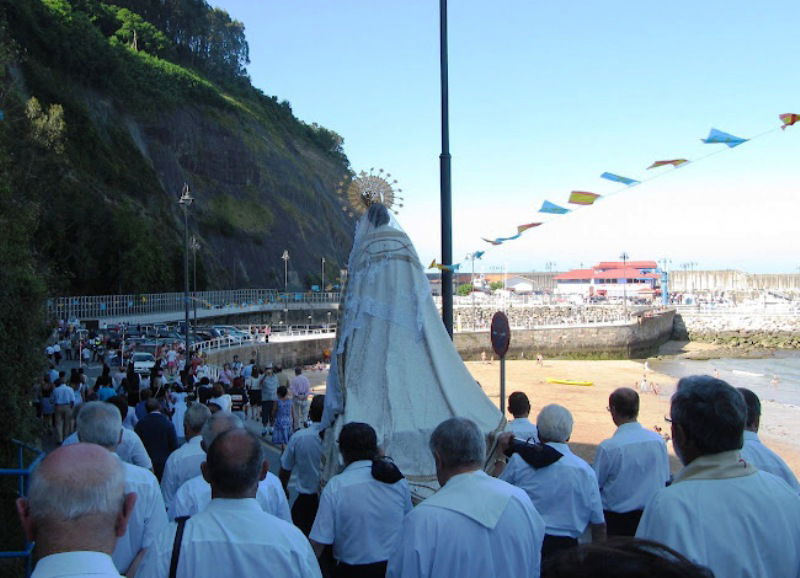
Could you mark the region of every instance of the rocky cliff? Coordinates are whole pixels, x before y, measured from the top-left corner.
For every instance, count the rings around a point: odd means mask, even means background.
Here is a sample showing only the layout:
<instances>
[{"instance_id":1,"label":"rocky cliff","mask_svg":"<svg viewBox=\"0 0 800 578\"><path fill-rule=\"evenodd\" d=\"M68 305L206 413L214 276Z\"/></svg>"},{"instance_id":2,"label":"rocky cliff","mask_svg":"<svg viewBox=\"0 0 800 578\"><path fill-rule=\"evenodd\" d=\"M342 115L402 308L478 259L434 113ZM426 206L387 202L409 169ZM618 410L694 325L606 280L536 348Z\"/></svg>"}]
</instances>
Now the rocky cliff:
<instances>
[{"instance_id":1,"label":"rocky cliff","mask_svg":"<svg viewBox=\"0 0 800 578\"><path fill-rule=\"evenodd\" d=\"M4 110L1 132L12 153L12 185L20 203L31 206L36 215L35 251L54 291L62 294L161 291L183 288L183 214L177 202L183 184L187 182L195 199L189 214L190 235L196 236L198 289L284 286L283 250L289 250L289 285L299 289L319 282L321 258L326 258L326 281L334 281L347 258L354 224L341 209L335 194L339 181L350 172L340 136L319 126L304 124L292 115L290 104L252 88L245 76L206 76L202 66L191 67L179 58L181 46L172 46L148 22L111 2L51 0L0 0L0 109ZM132 27L140 31L131 42L124 42ZM156 38L149 51L143 39Z\"/></svg>"}]
</instances>

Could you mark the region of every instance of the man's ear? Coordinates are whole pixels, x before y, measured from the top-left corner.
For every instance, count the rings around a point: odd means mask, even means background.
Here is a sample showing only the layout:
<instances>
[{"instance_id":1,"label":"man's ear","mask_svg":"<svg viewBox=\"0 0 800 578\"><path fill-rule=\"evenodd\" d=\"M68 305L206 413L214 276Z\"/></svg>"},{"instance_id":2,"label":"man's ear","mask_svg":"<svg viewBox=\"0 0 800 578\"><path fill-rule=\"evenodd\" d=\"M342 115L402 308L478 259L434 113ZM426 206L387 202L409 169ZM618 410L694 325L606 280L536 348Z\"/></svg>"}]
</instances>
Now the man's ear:
<instances>
[{"instance_id":1,"label":"man's ear","mask_svg":"<svg viewBox=\"0 0 800 578\"><path fill-rule=\"evenodd\" d=\"M117 537L122 537L125 533L137 499L136 493L132 492L125 495L125 498L123 503L123 507L117 518L115 526L115 533Z\"/></svg>"},{"instance_id":2,"label":"man's ear","mask_svg":"<svg viewBox=\"0 0 800 578\"><path fill-rule=\"evenodd\" d=\"M263 481L266 477L268 472L269 472L269 463L267 459L264 459L262 464L261 473L260 471L259 481Z\"/></svg>"},{"instance_id":3,"label":"man's ear","mask_svg":"<svg viewBox=\"0 0 800 578\"><path fill-rule=\"evenodd\" d=\"M205 461L201 463L201 473L205 481L210 484L211 482L207 464L207 462Z\"/></svg>"},{"instance_id":4,"label":"man's ear","mask_svg":"<svg viewBox=\"0 0 800 578\"><path fill-rule=\"evenodd\" d=\"M20 497L16 501L16 509L27 541L31 542L35 541L36 527L35 523L30 514L28 499Z\"/></svg>"}]
</instances>

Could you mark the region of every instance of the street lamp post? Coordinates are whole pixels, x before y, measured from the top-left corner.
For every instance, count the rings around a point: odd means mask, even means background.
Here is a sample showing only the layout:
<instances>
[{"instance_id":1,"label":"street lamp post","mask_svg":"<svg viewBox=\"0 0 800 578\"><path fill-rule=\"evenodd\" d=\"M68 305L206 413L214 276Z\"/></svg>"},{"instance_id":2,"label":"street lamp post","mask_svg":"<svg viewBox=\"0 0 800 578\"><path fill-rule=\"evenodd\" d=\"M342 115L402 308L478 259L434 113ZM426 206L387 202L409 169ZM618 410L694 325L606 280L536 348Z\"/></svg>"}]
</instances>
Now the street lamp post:
<instances>
[{"instance_id":1,"label":"street lamp post","mask_svg":"<svg viewBox=\"0 0 800 578\"><path fill-rule=\"evenodd\" d=\"M200 247L197 237L193 235L191 239L191 247L193 254L193 287L192 298L194 314L194 327L197 328L197 273L196 262L197 252Z\"/></svg>"},{"instance_id":2,"label":"street lamp post","mask_svg":"<svg viewBox=\"0 0 800 578\"><path fill-rule=\"evenodd\" d=\"M179 200L179 205L182 206L184 214L184 286L185 322L184 335L185 333L185 353L187 361L189 354L189 253L188 214L189 208L194 199L191 195L188 184L184 183Z\"/></svg>"},{"instance_id":3,"label":"street lamp post","mask_svg":"<svg viewBox=\"0 0 800 578\"><path fill-rule=\"evenodd\" d=\"M321 292L324 293L325 291L325 257L321 257Z\"/></svg>"},{"instance_id":4,"label":"street lamp post","mask_svg":"<svg viewBox=\"0 0 800 578\"><path fill-rule=\"evenodd\" d=\"M449 149L449 98L447 32L447 0L440 0L440 67L441 89L441 132L442 148L440 156L440 183L442 265L452 265L452 206L451 183L451 157ZM444 267L441 271L442 293L442 316L445 327L452 340L453 334L453 269Z\"/></svg>"},{"instance_id":5,"label":"street lamp post","mask_svg":"<svg viewBox=\"0 0 800 578\"><path fill-rule=\"evenodd\" d=\"M290 258L289 256L288 249L285 249L281 258L284 262L285 270L285 275L284 292L288 292L288 263Z\"/></svg>"},{"instance_id":6,"label":"street lamp post","mask_svg":"<svg viewBox=\"0 0 800 578\"><path fill-rule=\"evenodd\" d=\"M629 255L624 250L620 257L623 261L623 301L624 313L626 320L628 315L627 304L627 275L626 271L627 265L627 260L629 259Z\"/></svg>"}]
</instances>

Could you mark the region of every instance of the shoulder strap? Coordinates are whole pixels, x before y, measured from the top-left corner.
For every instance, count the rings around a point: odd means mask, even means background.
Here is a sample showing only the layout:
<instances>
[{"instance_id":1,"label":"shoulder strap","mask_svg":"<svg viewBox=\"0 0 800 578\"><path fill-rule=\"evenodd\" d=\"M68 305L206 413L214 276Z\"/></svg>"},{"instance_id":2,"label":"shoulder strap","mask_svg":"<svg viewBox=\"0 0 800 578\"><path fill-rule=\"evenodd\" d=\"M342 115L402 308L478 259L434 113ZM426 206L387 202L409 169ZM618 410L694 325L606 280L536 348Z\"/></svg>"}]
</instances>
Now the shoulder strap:
<instances>
[{"instance_id":1,"label":"shoulder strap","mask_svg":"<svg viewBox=\"0 0 800 578\"><path fill-rule=\"evenodd\" d=\"M184 516L176 518L177 525L175 537L173 544L169 573L169 578L176 578L182 539L186 523L190 516Z\"/></svg>"}]
</instances>

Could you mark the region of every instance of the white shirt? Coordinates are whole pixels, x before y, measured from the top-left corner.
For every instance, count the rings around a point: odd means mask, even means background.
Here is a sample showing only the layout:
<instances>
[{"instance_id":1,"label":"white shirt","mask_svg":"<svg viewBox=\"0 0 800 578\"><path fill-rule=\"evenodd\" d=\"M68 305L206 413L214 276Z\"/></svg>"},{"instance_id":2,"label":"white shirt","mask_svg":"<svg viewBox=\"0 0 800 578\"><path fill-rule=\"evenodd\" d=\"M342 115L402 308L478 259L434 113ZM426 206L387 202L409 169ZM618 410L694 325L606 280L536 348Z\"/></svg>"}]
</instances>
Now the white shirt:
<instances>
[{"instance_id":1,"label":"white shirt","mask_svg":"<svg viewBox=\"0 0 800 578\"><path fill-rule=\"evenodd\" d=\"M539 577L541 547L545 531L544 522L525 493L518 488L478 471L454 476L435 494L420 504L405 517L398 547L390 559L386 578L493 577Z\"/></svg>"},{"instance_id":2,"label":"white shirt","mask_svg":"<svg viewBox=\"0 0 800 578\"><path fill-rule=\"evenodd\" d=\"M166 512L157 479L153 473L141 467L123 462L123 468L126 493L134 492L137 496L135 505L128 523L126 533L118 539L112 557L116 568L121 572L126 572L141 549L150 547L155 537L164 529L168 523Z\"/></svg>"},{"instance_id":3,"label":"white shirt","mask_svg":"<svg viewBox=\"0 0 800 578\"><path fill-rule=\"evenodd\" d=\"M211 487L201 474L185 482L178 490L169 511L170 519L185 516L193 516L197 513L205 510L212 501ZM266 478L259 482L256 499L263 511L283 520L291 523L291 516L286 495L278 478L268 471Z\"/></svg>"},{"instance_id":4,"label":"white shirt","mask_svg":"<svg viewBox=\"0 0 800 578\"><path fill-rule=\"evenodd\" d=\"M506 424L506 432L513 432L516 437L526 440L530 440L532 437L532 441L537 442L539 441L537 427L526 418L516 418Z\"/></svg>"},{"instance_id":5,"label":"white shirt","mask_svg":"<svg viewBox=\"0 0 800 578\"><path fill-rule=\"evenodd\" d=\"M371 476L372 460L360 460L352 463L327 483L321 495L319 507L309 538L321 544L333 544L333 555L338 561L353 565L387 561L396 546L404 517L412 508L410 492L407 482L404 478L393 484L382 483Z\"/></svg>"},{"instance_id":6,"label":"white shirt","mask_svg":"<svg viewBox=\"0 0 800 578\"><path fill-rule=\"evenodd\" d=\"M548 535L577 538L584 533L589 523L598 524L604 523L604 516L597 479L591 467L583 460L572 453L567 444L563 443L548 442L547 444L562 453L563 457L547 467L536 469L529 465L516 453L512 456L500 478L524 490L528 495L545 522Z\"/></svg>"},{"instance_id":7,"label":"white shirt","mask_svg":"<svg viewBox=\"0 0 800 578\"><path fill-rule=\"evenodd\" d=\"M123 420L123 427L132 431L134 430L135 426L138 422L138 419L135 412L135 407L129 406L128 412Z\"/></svg>"},{"instance_id":8,"label":"white shirt","mask_svg":"<svg viewBox=\"0 0 800 578\"><path fill-rule=\"evenodd\" d=\"M70 577L119 578L120 574L116 569L111 557L107 554L101 552L87 551L74 551L53 554L40 559L32 573L30 578L61 578Z\"/></svg>"},{"instance_id":9,"label":"white shirt","mask_svg":"<svg viewBox=\"0 0 800 578\"><path fill-rule=\"evenodd\" d=\"M202 511L186 522L177 573L177 578L197 578L225 576L238 577L278 578L293 577L321 577L319 566L307 539L296 527L262 511L255 499L215 499ZM164 578L168 575L176 527L174 523L169 525L147 552L136 574L137 578Z\"/></svg>"},{"instance_id":10,"label":"white shirt","mask_svg":"<svg viewBox=\"0 0 800 578\"><path fill-rule=\"evenodd\" d=\"M52 394L53 403L56 405L65 405L74 404L75 400L74 395L74 390L69 385L62 383L54 389Z\"/></svg>"},{"instance_id":11,"label":"white shirt","mask_svg":"<svg viewBox=\"0 0 800 578\"><path fill-rule=\"evenodd\" d=\"M142 467L149 470L152 470L152 462L140 438L136 432L122 427L122 439L116 450L116 454L125 462ZM79 442L77 430L66 438L62 445L67 445L74 444Z\"/></svg>"},{"instance_id":12,"label":"white shirt","mask_svg":"<svg viewBox=\"0 0 800 578\"><path fill-rule=\"evenodd\" d=\"M795 475L785 462L775 453L764 445L760 440L756 432L744 431L744 444L740 454L742 458L756 467L757 469L768 472L786 481L796 492L800 493L800 485Z\"/></svg>"},{"instance_id":13,"label":"white shirt","mask_svg":"<svg viewBox=\"0 0 800 578\"><path fill-rule=\"evenodd\" d=\"M622 423L612 437L602 442L597 450L593 468L597 476L604 509L620 514L643 509L657 491L665 487L670 478L670 471L666 445L661 436L656 433L645 429L638 422Z\"/></svg>"},{"instance_id":14,"label":"white shirt","mask_svg":"<svg viewBox=\"0 0 800 578\"><path fill-rule=\"evenodd\" d=\"M206 454L201 445L202 439L200 435L196 435L183 445L170 454L165 464L161 482L161 488L164 501L168 508L172 510L172 503L178 490L182 484L190 479L200 475L200 464L206 460Z\"/></svg>"},{"instance_id":15,"label":"white shirt","mask_svg":"<svg viewBox=\"0 0 800 578\"><path fill-rule=\"evenodd\" d=\"M323 445L320 436L321 427L319 423L314 423L308 428L299 430L290 438L286 449L281 456L281 468L292 472L295 478L295 487L298 493L305 494L315 494L319 491L320 473L320 464L323 451Z\"/></svg>"},{"instance_id":16,"label":"white shirt","mask_svg":"<svg viewBox=\"0 0 800 578\"><path fill-rule=\"evenodd\" d=\"M781 480L769 473L760 471L740 459L736 450L701 457L694 460L679 473L672 485L659 491L645 509L635 536L658 541L676 550L695 562L710 568L716 576L728 578L747 577L800 577L800 497Z\"/></svg>"}]
</instances>

